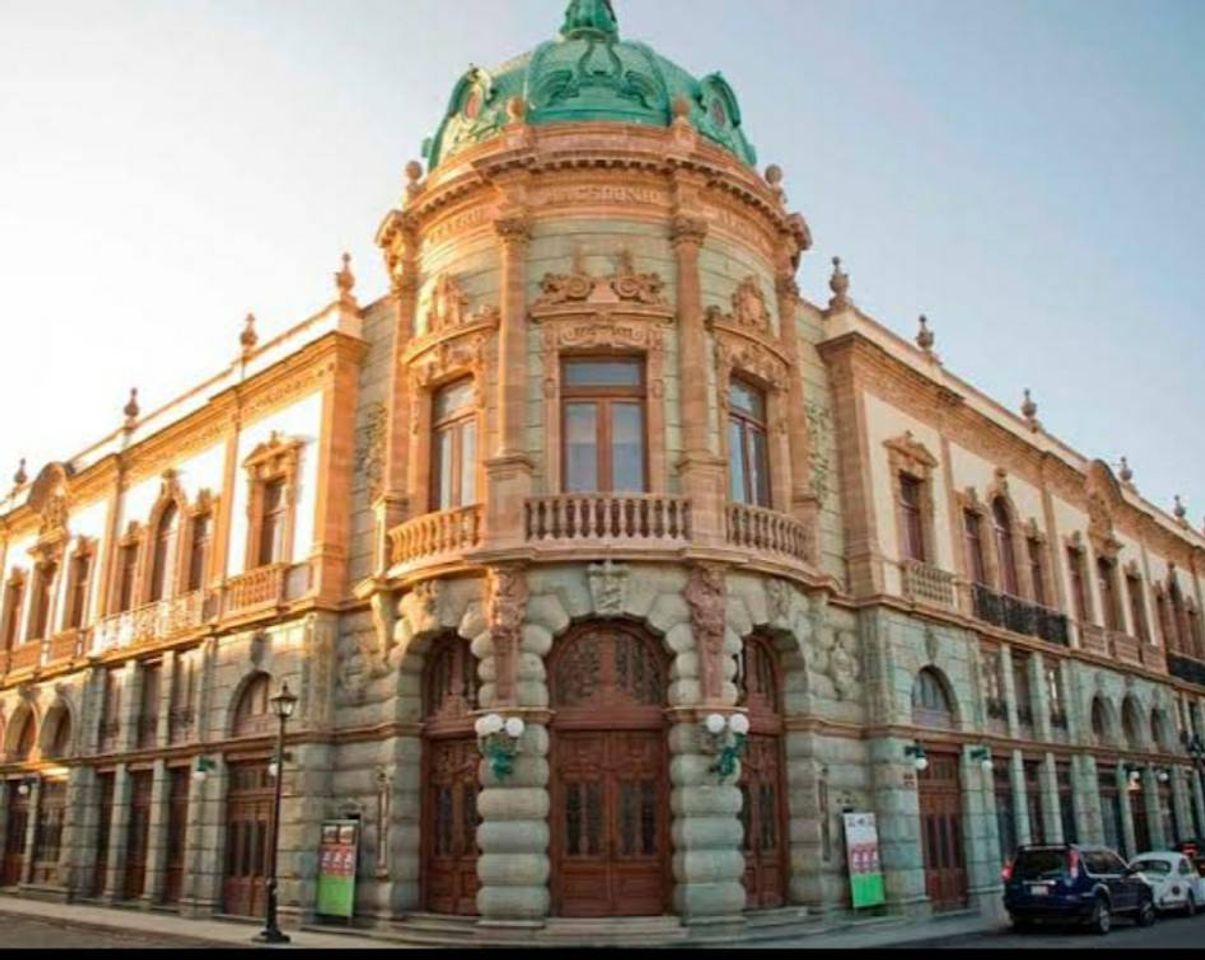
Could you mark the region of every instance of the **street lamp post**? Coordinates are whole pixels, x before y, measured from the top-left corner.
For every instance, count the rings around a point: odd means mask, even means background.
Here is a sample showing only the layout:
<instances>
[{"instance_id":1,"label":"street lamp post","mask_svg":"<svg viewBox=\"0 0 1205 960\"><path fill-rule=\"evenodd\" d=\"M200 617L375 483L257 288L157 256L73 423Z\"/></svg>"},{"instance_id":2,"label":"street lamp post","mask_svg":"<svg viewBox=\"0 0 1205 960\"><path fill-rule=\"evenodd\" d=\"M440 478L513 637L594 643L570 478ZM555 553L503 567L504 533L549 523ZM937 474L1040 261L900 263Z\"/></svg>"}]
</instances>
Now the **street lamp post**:
<instances>
[{"instance_id":1,"label":"street lamp post","mask_svg":"<svg viewBox=\"0 0 1205 960\"><path fill-rule=\"evenodd\" d=\"M267 899L265 928L254 939L259 942L274 944L290 943L290 938L279 929L277 918L277 858L282 792L285 733L286 725L295 708L298 698L288 690L288 685L283 683L279 694L270 700L274 712L279 720L279 724L275 760L274 802L269 854L269 874L266 887Z\"/></svg>"}]
</instances>

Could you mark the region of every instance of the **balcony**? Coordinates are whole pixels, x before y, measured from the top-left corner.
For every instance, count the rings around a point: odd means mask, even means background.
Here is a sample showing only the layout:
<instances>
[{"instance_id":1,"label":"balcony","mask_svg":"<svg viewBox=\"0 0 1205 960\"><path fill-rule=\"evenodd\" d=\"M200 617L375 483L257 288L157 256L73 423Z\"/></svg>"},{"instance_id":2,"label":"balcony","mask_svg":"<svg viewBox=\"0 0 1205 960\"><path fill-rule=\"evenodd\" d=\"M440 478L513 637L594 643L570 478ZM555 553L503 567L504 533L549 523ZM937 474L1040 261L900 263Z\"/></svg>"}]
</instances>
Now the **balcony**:
<instances>
[{"instance_id":1,"label":"balcony","mask_svg":"<svg viewBox=\"0 0 1205 960\"><path fill-rule=\"evenodd\" d=\"M811 565L815 563L815 544L811 529L803 523L788 515L771 510L739 503L729 502L725 512L727 541L731 545Z\"/></svg>"},{"instance_id":2,"label":"balcony","mask_svg":"<svg viewBox=\"0 0 1205 960\"><path fill-rule=\"evenodd\" d=\"M1166 657L1168 672L1173 676L1205 688L1205 663L1191 658L1169 653Z\"/></svg>"},{"instance_id":3,"label":"balcony","mask_svg":"<svg viewBox=\"0 0 1205 960\"><path fill-rule=\"evenodd\" d=\"M42 640L31 640L13 647L9 652L8 672L16 672L37 667L40 663L42 648Z\"/></svg>"},{"instance_id":4,"label":"balcony","mask_svg":"<svg viewBox=\"0 0 1205 960\"><path fill-rule=\"evenodd\" d=\"M562 494L528 499L525 506L525 538L530 543L555 547L585 544L624 547L667 547L676 550L690 540L690 511L688 501L680 497L646 494Z\"/></svg>"},{"instance_id":5,"label":"balcony","mask_svg":"<svg viewBox=\"0 0 1205 960\"><path fill-rule=\"evenodd\" d=\"M1037 637L1051 643L1069 647L1068 620L1064 614L1020 599L1007 594L1000 594L980 584L972 584L973 613L977 619L1013 632Z\"/></svg>"},{"instance_id":6,"label":"balcony","mask_svg":"<svg viewBox=\"0 0 1205 960\"><path fill-rule=\"evenodd\" d=\"M483 533L483 510L479 504L424 515L397 526L388 532L391 564L395 565L419 562L433 563L443 560L457 560L463 552L480 547Z\"/></svg>"},{"instance_id":7,"label":"balcony","mask_svg":"<svg viewBox=\"0 0 1205 960\"><path fill-rule=\"evenodd\" d=\"M912 601L950 608L955 607L954 575L949 572L917 560L905 560L901 566L903 596Z\"/></svg>"},{"instance_id":8,"label":"balcony","mask_svg":"<svg viewBox=\"0 0 1205 960\"><path fill-rule=\"evenodd\" d=\"M91 648L93 655L112 649L120 649L169 640L203 627L212 614L212 601L208 591L198 590L180 596L155 602L105 618L98 622L93 632Z\"/></svg>"},{"instance_id":9,"label":"balcony","mask_svg":"<svg viewBox=\"0 0 1205 960\"><path fill-rule=\"evenodd\" d=\"M222 615L241 615L273 609L304 595L310 588L310 563L297 564L281 563L260 566L228 580L223 589L221 603Z\"/></svg>"},{"instance_id":10,"label":"balcony","mask_svg":"<svg viewBox=\"0 0 1205 960\"><path fill-rule=\"evenodd\" d=\"M45 663L50 664L71 661L82 656L86 638L84 632L78 629L69 629L56 635L50 640Z\"/></svg>"}]
</instances>

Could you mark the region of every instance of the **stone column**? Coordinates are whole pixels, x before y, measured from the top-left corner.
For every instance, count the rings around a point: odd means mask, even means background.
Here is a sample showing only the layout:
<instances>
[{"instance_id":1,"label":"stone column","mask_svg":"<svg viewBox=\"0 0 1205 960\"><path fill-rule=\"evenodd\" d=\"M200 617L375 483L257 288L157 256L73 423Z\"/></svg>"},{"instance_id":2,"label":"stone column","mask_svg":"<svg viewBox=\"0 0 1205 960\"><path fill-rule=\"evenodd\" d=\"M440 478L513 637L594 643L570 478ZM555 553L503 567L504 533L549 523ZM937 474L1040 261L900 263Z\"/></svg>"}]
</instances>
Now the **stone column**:
<instances>
[{"instance_id":1,"label":"stone column","mask_svg":"<svg viewBox=\"0 0 1205 960\"><path fill-rule=\"evenodd\" d=\"M1037 739L1043 742L1048 742L1052 740L1051 732L1049 698L1045 677L1045 667L1042 655L1035 653L1029 657L1029 682L1031 694L1030 708L1034 714L1034 732Z\"/></svg>"},{"instance_id":2,"label":"stone column","mask_svg":"<svg viewBox=\"0 0 1205 960\"><path fill-rule=\"evenodd\" d=\"M1147 764L1142 771L1143 798L1146 808L1151 845L1151 849L1158 850L1166 848L1170 841L1165 837L1159 799L1159 787L1155 767L1151 764ZM1146 852L1141 850L1135 850L1135 854Z\"/></svg>"},{"instance_id":3,"label":"stone column","mask_svg":"<svg viewBox=\"0 0 1205 960\"><path fill-rule=\"evenodd\" d=\"M494 549L519 547L524 541L523 521L525 502L531 493L533 465L525 450L524 435L527 383L526 259L532 225L523 210L507 208L494 223L502 247L501 268L501 300L497 355L497 446L485 464L488 489L487 495L486 538Z\"/></svg>"},{"instance_id":4,"label":"stone column","mask_svg":"<svg viewBox=\"0 0 1205 960\"><path fill-rule=\"evenodd\" d=\"M1009 758L1009 769L1013 795L1017 842L1019 845L1031 843L1033 835L1029 814L1028 797L1023 758L1020 750L1013 750ZM1010 721L1016 718L1010 704Z\"/></svg>"},{"instance_id":5,"label":"stone column","mask_svg":"<svg viewBox=\"0 0 1205 960\"><path fill-rule=\"evenodd\" d=\"M972 908L996 914L1001 912L1001 890L999 844L992 773L982 769L981 761L972 759L971 754L975 747L968 744L963 746L960 762L960 776L963 786L963 848L965 852L969 896Z\"/></svg>"},{"instance_id":6,"label":"stone column","mask_svg":"<svg viewBox=\"0 0 1205 960\"><path fill-rule=\"evenodd\" d=\"M480 854L477 869L481 885L476 900L483 926L542 926L550 911L549 874L549 774L548 693L542 661L552 647L552 634L546 627L523 623L527 607L528 589L525 571L514 566L491 569L489 576L486 630L472 642L472 652L479 660L483 684L478 696L482 708L523 716L526 724L510 776L499 778L484 758L479 766L482 788L478 798L479 825L477 835Z\"/></svg>"},{"instance_id":7,"label":"stone column","mask_svg":"<svg viewBox=\"0 0 1205 960\"><path fill-rule=\"evenodd\" d=\"M135 751L138 741L138 727L140 718L142 675L138 661L130 660L121 668L122 676L122 698L120 704L121 724L118 736L117 752L123 754Z\"/></svg>"},{"instance_id":8,"label":"stone column","mask_svg":"<svg viewBox=\"0 0 1205 960\"><path fill-rule=\"evenodd\" d=\"M123 890L130 814L132 783L127 764L121 763L115 768L113 802L108 841L107 874L104 883L102 897L105 901L111 903L121 899Z\"/></svg>"},{"instance_id":9,"label":"stone column","mask_svg":"<svg viewBox=\"0 0 1205 960\"><path fill-rule=\"evenodd\" d=\"M1125 763L1119 762L1116 769L1124 846L1124 850L1120 852L1124 858L1131 857L1140 851L1136 851L1135 836L1130 795L1128 788L1128 777Z\"/></svg>"},{"instance_id":10,"label":"stone column","mask_svg":"<svg viewBox=\"0 0 1205 960\"><path fill-rule=\"evenodd\" d=\"M1199 770L1194 768L1189 775L1190 779L1192 802L1197 815L1195 822L1205 827L1205 791L1202 786L1202 779Z\"/></svg>"},{"instance_id":11,"label":"stone column","mask_svg":"<svg viewBox=\"0 0 1205 960\"><path fill-rule=\"evenodd\" d=\"M1039 780L1041 795L1041 807L1046 828L1046 842L1051 843L1060 843L1064 841L1060 799L1058 790L1056 764L1053 753L1046 753L1039 768Z\"/></svg>"},{"instance_id":12,"label":"stone column","mask_svg":"<svg viewBox=\"0 0 1205 960\"><path fill-rule=\"evenodd\" d=\"M26 827L26 834L24 847L25 855L21 870L20 883L23 885L31 883L35 851L35 846L43 780L39 777L32 781L29 799L29 814Z\"/></svg>"},{"instance_id":13,"label":"stone column","mask_svg":"<svg viewBox=\"0 0 1205 960\"><path fill-rule=\"evenodd\" d=\"M410 911L420 908L422 769L422 740L417 736L399 736L386 743L383 771L386 777L389 794L386 826L378 826L377 843L386 845L383 854L378 856L378 911L395 918L402 918ZM416 696L421 674L415 673ZM407 663L417 658L408 658L403 664L403 671Z\"/></svg>"},{"instance_id":14,"label":"stone column","mask_svg":"<svg viewBox=\"0 0 1205 960\"><path fill-rule=\"evenodd\" d=\"M1095 757L1091 755L1075 755L1072 760L1073 793L1076 821L1080 843L1104 844L1103 811L1099 790L1098 770Z\"/></svg>"},{"instance_id":15,"label":"stone column","mask_svg":"<svg viewBox=\"0 0 1205 960\"><path fill-rule=\"evenodd\" d=\"M170 744L170 715L173 707L172 698L175 671L178 667L179 659L175 651L168 651L163 654L161 671L160 692L156 725L156 742L162 750Z\"/></svg>"},{"instance_id":16,"label":"stone column","mask_svg":"<svg viewBox=\"0 0 1205 960\"><path fill-rule=\"evenodd\" d=\"M88 766L75 766L70 769L67 782L67 792L61 843L61 851L58 870L60 884L67 889L68 897L86 893L90 886L90 875L96 852L97 828L97 807L95 802L97 778L95 769Z\"/></svg>"},{"instance_id":17,"label":"stone column","mask_svg":"<svg viewBox=\"0 0 1205 960\"><path fill-rule=\"evenodd\" d=\"M217 768L209 772L204 782L193 781L190 789L187 814L187 832L185 852L185 867L182 884L180 914L186 917L203 917L221 911L225 836L225 802L229 773L224 757L210 756Z\"/></svg>"},{"instance_id":18,"label":"stone column","mask_svg":"<svg viewBox=\"0 0 1205 960\"><path fill-rule=\"evenodd\" d=\"M905 755L905 748L913 744L913 740L894 737L880 737L868 741L868 758L870 763L872 798L879 833L880 855L885 881L886 899L890 911L908 914L923 914L928 901L926 892L920 823L917 775L913 759Z\"/></svg>"},{"instance_id":19,"label":"stone column","mask_svg":"<svg viewBox=\"0 0 1205 960\"><path fill-rule=\"evenodd\" d=\"M1003 689L1006 707L1008 729L1010 738L1017 740L1020 736L1019 722L1017 713L1016 694L1012 664L1011 649L1008 645L1001 644L1000 648Z\"/></svg>"},{"instance_id":20,"label":"stone column","mask_svg":"<svg viewBox=\"0 0 1205 960\"><path fill-rule=\"evenodd\" d=\"M1195 836L1191 807L1191 797L1189 785L1190 772L1187 768L1176 766L1171 769L1172 785L1172 801L1174 808L1173 824L1178 824L1182 835L1172 838L1167 838L1169 844Z\"/></svg>"},{"instance_id":21,"label":"stone column","mask_svg":"<svg viewBox=\"0 0 1205 960\"><path fill-rule=\"evenodd\" d=\"M711 448L709 441L710 424L709 381L705 374L713 365L705 327L699 270L699 254L708 230L706 221L698 216L677 213L672 223L671 238L676 258L680 389L680 413L683 453L679 470L683 494L691 501L692 539L696 545L719 544L725 541L724 512L726 484L723 462Z\"/></svg>"},{"instance_id":22,"label":"stone column","mask_svg":"<svg viewBox=\"0 0 1205 960\"><path fill-rule=\"evenodd\" d=\"M146 875L141 902L147 907L160 903L163 897L166 874L169 795L169 777L165 758L155 760L152 775L152 788L149 821ZM161 738L166 725L166 710L161 708L159 725ZM170 703L170 697L161 697L161 704Z\"/></svg>"}]
</instances>

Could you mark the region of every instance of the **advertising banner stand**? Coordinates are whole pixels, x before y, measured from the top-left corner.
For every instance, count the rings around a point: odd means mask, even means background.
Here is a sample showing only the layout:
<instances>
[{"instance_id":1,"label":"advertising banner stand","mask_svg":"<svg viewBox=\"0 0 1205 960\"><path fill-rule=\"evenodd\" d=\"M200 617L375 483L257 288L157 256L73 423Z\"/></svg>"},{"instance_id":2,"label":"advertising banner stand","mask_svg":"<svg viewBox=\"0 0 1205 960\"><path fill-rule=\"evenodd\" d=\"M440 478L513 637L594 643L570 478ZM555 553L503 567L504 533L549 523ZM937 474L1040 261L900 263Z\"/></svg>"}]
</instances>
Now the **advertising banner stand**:
<instances>
[{"instance_id":1,"label":"advertising banner stand","mask_svg":"<svg viewBox=\"0 0 1205 960\"><path fill-rule=\"evenodd\" d=\"M320 847L316 913L320 916L342 918L350 925L354 915L356 878L360 835L360 824L358 820L347 819L323 821Z\"/></svg>"},{"instance_id":2,"label":"advertising banner stand","mask_svg":"<svg viewBox=\"0 0 1205 960\"><path fill-rule=\"evenodd\" d=\"M857 909L881 905L885 902L884 879L880 861L876 819L874 813L862 812L848 812L843 815L844 821L847 861L849 866L852 907Z\"/></svg>"}]
</instances>

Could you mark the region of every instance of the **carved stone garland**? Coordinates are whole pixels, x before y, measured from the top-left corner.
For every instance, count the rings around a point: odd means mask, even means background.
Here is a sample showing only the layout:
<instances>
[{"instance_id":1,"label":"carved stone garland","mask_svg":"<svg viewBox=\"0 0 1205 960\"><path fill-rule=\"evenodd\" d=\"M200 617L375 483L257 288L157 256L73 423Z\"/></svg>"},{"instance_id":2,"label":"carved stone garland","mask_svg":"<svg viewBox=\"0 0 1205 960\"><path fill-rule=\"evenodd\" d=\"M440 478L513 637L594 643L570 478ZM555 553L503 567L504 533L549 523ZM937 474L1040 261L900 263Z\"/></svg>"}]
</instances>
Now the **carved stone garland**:
<instances>
[{"instance_id":1,"label":"carved stone garland","mask_svg":"<svg viewBox=\"0 0 1205 960\"><path fill-rule=\"evenodd\" d=\"M699 667L699 678L703 703L716 703L722 699L724 676L723 652L725 635L725 618L726 600L723 568L712 565L699 565L692 567L684 593L684 598L689 608Z\"/></svg>"},{"instance_id":2,"label":"carved stone garland","mask_svg":"<svg viewBox=\"0 0 1205 960\"><path fill-rule=\"evenodd\" d=\"M516 688L520 645L522 638L522 626L526 611L528 590L525 572L521 566L514 565L491 568L488 572L488 585L487 618L492 640L495 671L495 707L516 706Z\"/></svg>"}]
</instances>

